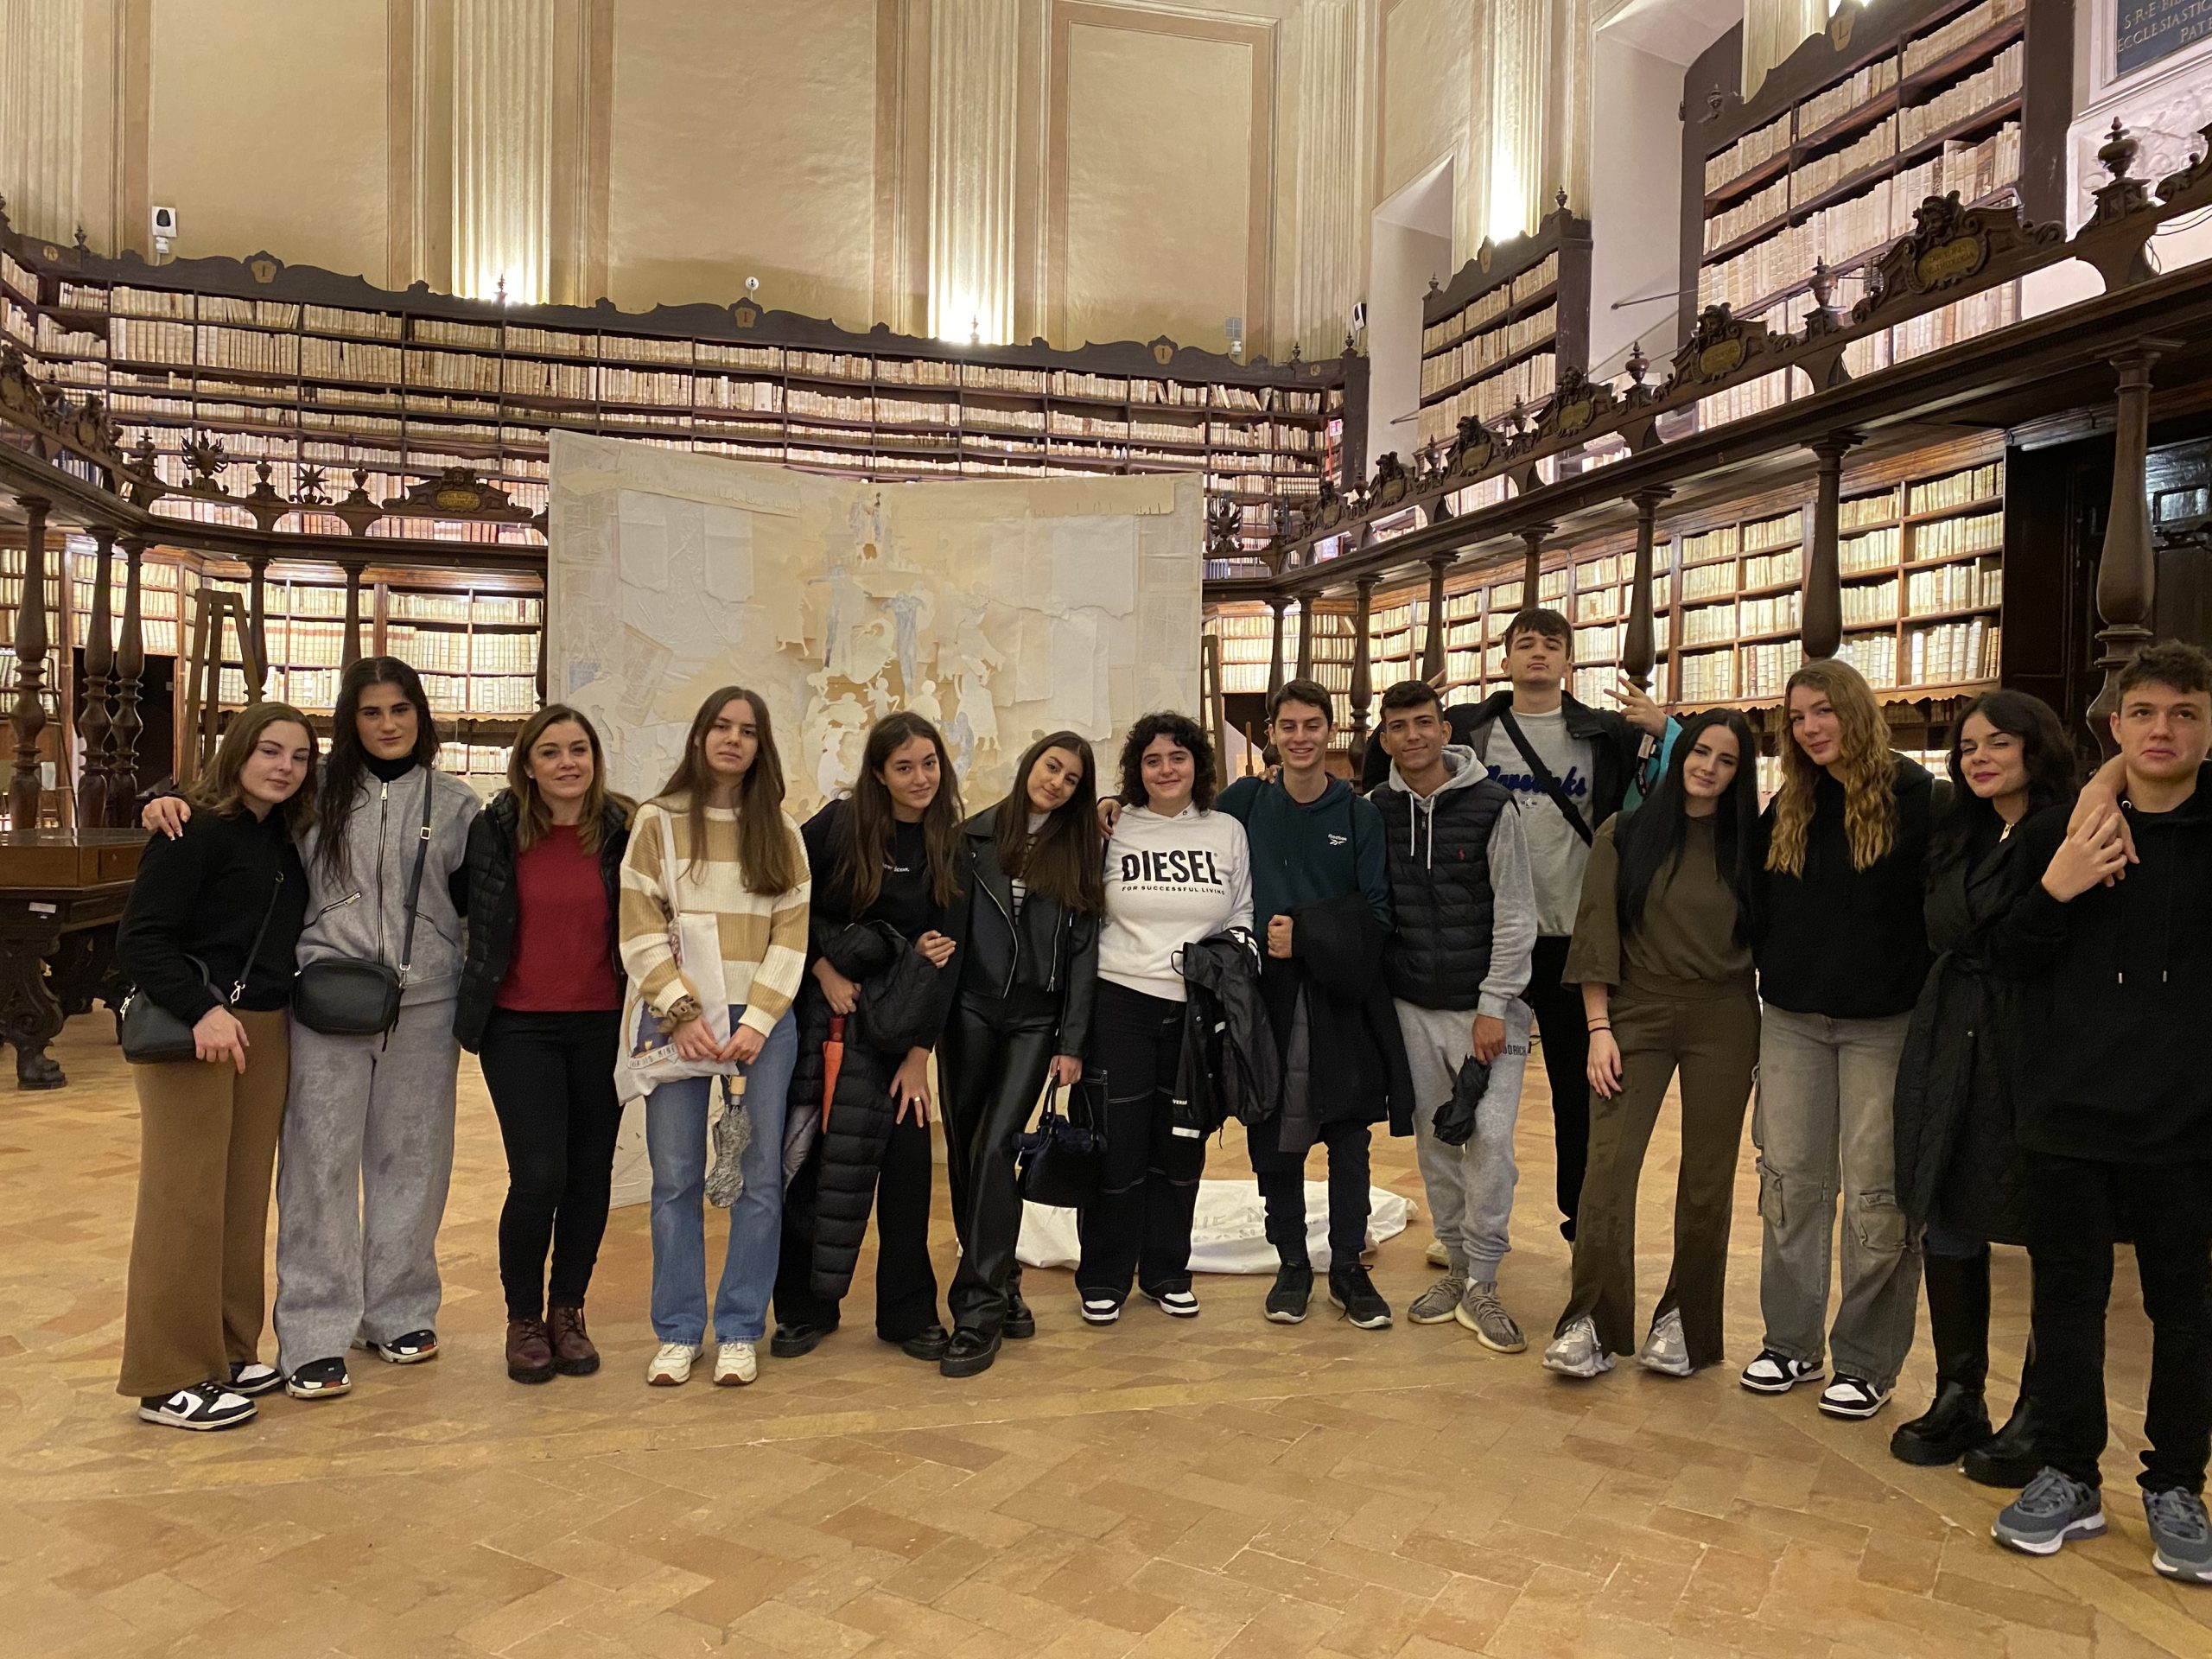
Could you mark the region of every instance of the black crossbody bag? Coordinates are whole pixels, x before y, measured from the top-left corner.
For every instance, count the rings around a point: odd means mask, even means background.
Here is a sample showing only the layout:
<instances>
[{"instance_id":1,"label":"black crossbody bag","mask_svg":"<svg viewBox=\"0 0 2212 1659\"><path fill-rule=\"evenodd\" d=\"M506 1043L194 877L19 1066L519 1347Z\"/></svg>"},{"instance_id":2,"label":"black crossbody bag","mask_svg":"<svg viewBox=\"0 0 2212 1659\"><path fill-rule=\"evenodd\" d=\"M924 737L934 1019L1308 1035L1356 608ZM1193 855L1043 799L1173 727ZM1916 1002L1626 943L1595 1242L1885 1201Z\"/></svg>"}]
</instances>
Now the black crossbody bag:
<instances>
[{"instance_id":1,"label":"black crossbody bag","mask_svg":"<svg viewBox=\"0 0 2212 1659\"><path fill-rule=\"evenodd\" d=\"M1501 710L1498 717L1541 791L1552 801L1586 847L1593 842L1592 829L1566 793L1557 779L1525 737L1510 709Z\"/></svg>"},{"instance_id":2,"label":"black crossbody bag","mask_svg":"<svg viewBox=\"0 0 2212 1659\"><path fill-rule=\"evenodd\" d=\"M198 1051L193 1027L162 1007L139 988L134 988L123 1004L118 1020L118 1042L124 1057L130 1064L167 1064L196 1059ZM270 900L229 994L220 997L220 1006L229 1009L238 1003L264 941L285 880L280 868L276 876ZM211 992L215 989L202 962L188 957Z\"/></svg>"},{"instance_id":3,"label":"black crossbody bag","mask_svg":"<svg viewBox=\"0 0 2212 1659\"><path fill-rule=\"evenodd\" d=\"M374 1036L388 1033L397 1021L410 964L420 892L432 829L434 775L425 767L422 821L416 852L405 902L405 921L400 963L396 969L378 957L370 960L351 957L328 957L300 969L293 987L292 1013L301 1022L319 1033L337 1036Z\"/></svg>"}]
</instances>

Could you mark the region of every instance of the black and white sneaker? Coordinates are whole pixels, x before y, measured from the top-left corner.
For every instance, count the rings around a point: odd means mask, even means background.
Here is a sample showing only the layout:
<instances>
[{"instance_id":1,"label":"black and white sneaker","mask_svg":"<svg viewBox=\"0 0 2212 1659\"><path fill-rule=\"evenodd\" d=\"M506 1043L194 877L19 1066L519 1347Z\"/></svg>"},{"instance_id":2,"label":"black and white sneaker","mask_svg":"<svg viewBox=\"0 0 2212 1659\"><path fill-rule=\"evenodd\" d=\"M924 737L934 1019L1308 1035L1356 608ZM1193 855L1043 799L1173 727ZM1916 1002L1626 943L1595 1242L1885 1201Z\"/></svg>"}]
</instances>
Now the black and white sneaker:
<instances>
[{"instance_id":1,"label":"black and white sneaker","mask_svg":"<svg viewBox=\"0 0 2212 1659\"><path fill-rule=\"evenodd\" d=\"M1289 1324L1301 1323L1306 1318L1313 1280L1313 1271L1307 1263L1282 1263L1264 1303L1264 1315L1269 1321Z\"/></svg>"},{"instance_id":2,"label":"black and white sneaker","mask_svg":"<svg viewBox=\"0 0 2212 1659\"><path fill-rule=\"evenodd\" d=\"M351 1382L343 1357L331 1357L308 1363L292 1372L284 1383L285 1392L292 1398L309 1400L339 1397L350 1391Z\"/></svg>"},{"instance_id":3,"label":"black and white sneaker","mask_svg":"<svg viewBox=\"0 0 2212 1659\"><path fill-rule=\"evenodd\" d=\"M1818 1408L1824 1414L1848 1420L1863 1420L1872 1418L1886 1404L1891 1391L1878 1389L1868 1381L1840 1372L1818 1397Z\"/></svg>"},{"instance_id":4,"label":"black and white sneaker","mask_svg":"<svg viewBox=\"0 0 2212 1659\"><path fill-rule=\"evenodd\" d=\"M1356 1261L1332 1266L1328 1275L1328 1299L1355 1327L1369 1331L1387 1328L1392 1322L1392 1310L1385 1299L1376 1289L1367 1269Z\"/></svg>"},{"instance_id":5,"label":"black and white sneaker","mask_svg":"<svg viewBox=\"0 0 2212 1659\"><path fill-rule=\"evenodd\" d=\"M1765 1348L1745 1367L1739 1378L1742 1388L1751 1391L1773 1395L1784 1394L1800 1383L1815 1381L1824 1375L1824 1366L1819 1362L1802 1362Z\"/></svg>"},{"instance_id":6,"label":"black and white sneaker","mask_svg":"<svg viewBox=\"0 0 2212 1659\"><path fill-rule=\"evenodd\" d=\"M1103 1326L1116 1323L1121 1316L1124 1299L1106 1294L1081 1293L1079 1305L1080 1316L1086 1324Z\"/></svg>"},{"instance_id":7,"label":"black and white sneaker","mask_svg":"<svg viewBox=\"0 0 2212 1659\"><path fill-rule=\"evenodd\" d=\"M439 1351L437 1337L433 1330L424 1329L406 1333L386 1342L365 1339L356 1342L355 1346L364 1349L388 1363L404 1365L423 1363L435 1359Z\"/></svg>"},{"instance_id":8,"label":"black and white sneaker","mask_svg":"<svg viewBox=\"0 0 2212 1659\"><path fill-rule=\"evenodd\" d=\"M232 1392L249 1397L256 1397L282 1389L284 1380L283 1373L275 1367L256 1362L234 1362L231 1364L229 1387Z\"/></svg>"},{"instance_id":9,"label":"black and white sneaker","mask_svg":"<svg viewBox=\"0 0 2212 1659\"><path fill-rule=\"evenodd\" d=\"M1197 1318L1200 1311L1199 1302L1188 1284L1179 1287L1140 1287L1140 1293L1172 1317L1181 1319Z\"/></svg>"},{"instance_id":10,"label":"black and white sneaker","mask_svg":"<svg viewBox=\"0 0 2212 1659\"><path fill-rule=\"evenodd\" d=\"M195 1431L215 1431L235 1427L252 1420L257 1414L254 1402L219 1382L212 1381L160 1396L142 1397L137 1414L142 1420L164 1426Z\"/></svg>"}]
</instances>

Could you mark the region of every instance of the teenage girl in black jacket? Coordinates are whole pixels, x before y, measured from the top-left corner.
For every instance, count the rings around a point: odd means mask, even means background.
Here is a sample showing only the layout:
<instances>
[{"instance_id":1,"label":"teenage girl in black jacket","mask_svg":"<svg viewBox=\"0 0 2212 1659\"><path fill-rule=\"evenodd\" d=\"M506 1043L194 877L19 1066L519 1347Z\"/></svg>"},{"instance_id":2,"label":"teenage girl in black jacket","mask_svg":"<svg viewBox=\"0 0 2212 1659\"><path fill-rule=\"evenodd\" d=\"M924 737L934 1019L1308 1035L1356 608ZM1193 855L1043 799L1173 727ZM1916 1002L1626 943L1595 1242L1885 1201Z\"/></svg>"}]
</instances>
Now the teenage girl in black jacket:
<instances>
[{"instance_id":1,"label":"teenage girl in black jacket","mask_svg":"<svg viewBox=\"0 0 2212 1659\"><path fill-rule=\"evenodd\" d=\"M1088 741L1063 730L1038 740L1020 758L1009 795L963 825L967 906L958 996L938 1052L944 1084L950 1183L963 1255L948 1299L956 1326L940 1369L945 1376L971 1376L990 1367L1003 1338L1033 1336L1035 1319L1020 1295L1016 1248L1023 1211L1015 1183L1014 1145L1049 1075L1064 1088L1080 1079L1096 983L1098 928L1103 907L1103 846L1095 805L1095 761Z\"/></svg>"},{"instance_id":2,"label":"teenage girl in black jacket","mask_svg":"<svg viewBox=\"0 0 2212 1659\"><path fill-rule=\"evenodd\" d=\"M586 716L568 706L550 705L526 722L512 753L507 786L471 824L464 861L470 930L455 1010L454 1033L462 1047L479 1053L506 1152L510 1181L499 1225L499 1269L509 1317L505 1362L512 1380L528 1384L596 1371L600 1357L586 1331L582 1306L609 1211L612 1166L622 1109L610 1066L619 1045L623 976L618 947L620 867L629 833L629 805L607 790L601 739Z\"/></svg>"}]
</instances>

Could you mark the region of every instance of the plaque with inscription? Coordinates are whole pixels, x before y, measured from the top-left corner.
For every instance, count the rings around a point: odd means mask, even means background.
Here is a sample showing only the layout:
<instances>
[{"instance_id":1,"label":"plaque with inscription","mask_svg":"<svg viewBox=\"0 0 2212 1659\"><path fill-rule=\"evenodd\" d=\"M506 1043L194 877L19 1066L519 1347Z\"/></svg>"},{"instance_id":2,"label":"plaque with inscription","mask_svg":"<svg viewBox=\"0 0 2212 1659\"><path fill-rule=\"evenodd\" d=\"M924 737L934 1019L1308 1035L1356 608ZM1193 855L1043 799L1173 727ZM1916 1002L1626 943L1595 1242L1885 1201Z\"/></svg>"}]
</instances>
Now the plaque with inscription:
<instances>
[{"instance_id":1,"label":"plaque with inscription","mask_svg":"<svg viewBox=\"0 0 2212 1659\"><path fill-rule=\"evenodd\" d=\"M2121 0L2115 15L2115 68L2123 76L2212 36L2212 0Z\"/></svg>"}]
</instances>

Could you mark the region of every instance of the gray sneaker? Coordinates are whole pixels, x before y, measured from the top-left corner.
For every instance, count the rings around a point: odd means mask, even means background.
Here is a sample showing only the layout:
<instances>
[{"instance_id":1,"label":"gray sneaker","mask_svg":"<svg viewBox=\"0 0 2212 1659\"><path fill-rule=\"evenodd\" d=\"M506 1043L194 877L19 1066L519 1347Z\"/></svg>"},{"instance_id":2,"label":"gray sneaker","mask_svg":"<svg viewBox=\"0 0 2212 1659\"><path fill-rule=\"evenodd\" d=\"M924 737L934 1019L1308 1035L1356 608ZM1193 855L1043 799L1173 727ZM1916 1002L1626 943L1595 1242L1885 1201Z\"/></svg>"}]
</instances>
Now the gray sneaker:
<instances>
[{"instance_id":1,"label":"gray sneaker","mask_svg":"<svg viewBox=\"0 0 2212 1659\"><path fill-rule=\"evenodd\" d=\"M2075 1480L2052 1467L2044 1466L2014 1502L2004 1509L1993 1524L1992 1536L1999 1543L2024 1553L2042 1556L2055 1554L2069 1541L2101 1535L2107 1530L2099 1490Z\"/></svg>"},{"instance_id":2,"label":"gray sneaker","mask_svg":"<svg viewBox=\"0 0 2212 1659\"><path fill-rule=\"evenodd\" d=\"M1408 1319L1415 1325L1430 1325L1452 1322L1467 1287L1467 1279L1462 1274L1450 1272L1413 1301L1408 1309Z\"/></svg>"},{"instance_id":3,"label":"gray sneaker","mask_svg":"<svg viewBox=\"0 0 2212 1659\"><path fill-rule=\"evenodd\" d=\"M1694 1370L1688 1354L1686 1338L1678 1310L1669 1309L1655 1321L1637 1357L1637 1363L1646 1370L1674 1376L1688 1376Z\"/></svg>"},{"instance_id":4,"label":"gray sneaker","mask_svg":"<svg viewBox=\"0 0 2212 1659\"><path fill-rule=\"evenodd\" d=\"M1458 1323L1475 1333L1484 1345L1499 1353L1512 1354L1524 1351L1527 1344L1523 1333L1499 1300L1495 1281L1470 1281L1453 1315Z\"/></svg>"},{"instance_id":5,"label":"gray sneaker","mask_svg":"<svg viewBox=\"0 0 2212 1659\"><path fill-rule=\"evenodd\" d=\"M1602 1348L1592 1318L1585 1316L1573 1321L1550 1343L1541 1357L1542 1367L1560 1376L1585 1379L1592 1378L1612 1369L1613 1362Z\"/></svg>"},{"instance_id":6,"label":"gray sneaker","mask_svg":"<svg viewBox=\"0 0 2212 1659\"><path fill-rule=\"evenodd\" d=\"M2161 1575L2180 1581L2202 1584L2212 1583L2212 1522L2209 1522L2206 1506L2199 1496L2179 1487L2144 1493L2145 1516L2154 1545L2153 1567Z\"/></svg>"}]
</instances>

